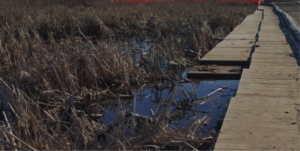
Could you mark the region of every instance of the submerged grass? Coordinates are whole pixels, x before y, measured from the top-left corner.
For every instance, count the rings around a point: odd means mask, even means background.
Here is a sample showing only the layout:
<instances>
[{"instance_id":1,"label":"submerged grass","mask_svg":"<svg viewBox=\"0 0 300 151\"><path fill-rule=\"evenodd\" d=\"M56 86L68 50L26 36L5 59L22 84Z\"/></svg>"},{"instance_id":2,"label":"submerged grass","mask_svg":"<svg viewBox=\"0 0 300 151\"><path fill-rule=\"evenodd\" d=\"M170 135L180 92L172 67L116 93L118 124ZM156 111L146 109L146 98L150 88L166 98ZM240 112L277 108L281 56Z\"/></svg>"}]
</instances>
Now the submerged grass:
<instances>
[{"instance_id":1,"label":"submerged grass","mask_svg":"<svg viewBox=\"0 0 300 151\"><path fill-rule=\"evenodd\" d=\"M30 149L34 150L43 149L196 149L200 143L210 140L206 138L197 138L191 134L208 119L197 120L191 126L193 130L187 128L175 131L169 128L164 118L168 112L168 107L157 115L153 113L152 124L148 124L144 130L139 132L139 136L128 137L125 119L125 111L122 111L121 103L117 104L120 108L120 115L116 125L113 130L109 130L100 120L110 99L112 98L121 100L122 96L133 96L132 87L140 87L147 83L162 81L171 81L175 85L174 81L178 80L178 72L195 58L205 54L218 42L216 39L224 37L248 14L254 12L255 6L247 3L233 3L219 4L212 2L198 3L194 2L186 3L121 4L111 3L105 0L42 0L0 0L0 98L1 104L0 149ZM123 45L132 43L133 39L151 45L150 50L146 52L137 48L123 50ZM171 103L175 92L171 92L169 99ZM139 59L134 58L137 54Z\"/></svg>"}]
</instances>

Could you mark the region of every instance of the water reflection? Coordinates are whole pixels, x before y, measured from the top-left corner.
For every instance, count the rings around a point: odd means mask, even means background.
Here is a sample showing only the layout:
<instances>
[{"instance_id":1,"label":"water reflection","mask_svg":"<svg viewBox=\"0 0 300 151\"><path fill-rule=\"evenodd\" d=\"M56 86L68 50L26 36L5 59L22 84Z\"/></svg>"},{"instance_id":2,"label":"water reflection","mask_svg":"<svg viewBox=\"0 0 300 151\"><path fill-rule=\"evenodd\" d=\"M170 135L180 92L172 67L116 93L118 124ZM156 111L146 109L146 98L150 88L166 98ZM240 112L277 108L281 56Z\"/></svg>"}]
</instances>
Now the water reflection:
<instances>
[{"instance_id":1,"label":"water reflection","mask_svg":"<svg viewBox=\"0 0 300 151\"><path fill-rule=\"evenodd\" d=\"M166 118L168 118L169 126L175 128L182 127L189 124L197 119L203 118L205 116L209 117L211 121L199 130L203 133L200 133L206 136L210 136L214 135L218 120L222 120L224 116L231 97L234 96L240 80L218 80L216 81L201 81L194 83L180 83L176 91L173 101ZM122 110L127 113L132 113L146 117L152 118L153 113L158 114L162 111L167 100L170 96L171 90L172 92L172 87L167 85L160 89L158 85L153 85L152 87L141 90L135 90L135 98L131 100L118 100L122 105ZM120 104L119 107L110 107L110 109L107 109L105 115L100 119L107 125L116 121L118 117L120 109Z\"/></svg>"}]
</instances>

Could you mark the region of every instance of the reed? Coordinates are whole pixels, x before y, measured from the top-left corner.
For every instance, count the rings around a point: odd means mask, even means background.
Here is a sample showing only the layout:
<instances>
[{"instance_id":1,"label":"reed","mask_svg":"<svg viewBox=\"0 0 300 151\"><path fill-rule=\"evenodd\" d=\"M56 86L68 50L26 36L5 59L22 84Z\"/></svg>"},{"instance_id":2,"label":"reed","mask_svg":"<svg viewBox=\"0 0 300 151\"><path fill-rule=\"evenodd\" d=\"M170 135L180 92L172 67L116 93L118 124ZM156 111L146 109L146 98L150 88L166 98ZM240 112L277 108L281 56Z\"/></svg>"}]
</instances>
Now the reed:
<instances>
[{"instance_id":1,"label":"reed","mask_svg":"<svg viewBox=\"0 0 300 151\"><path fill-rule=\"evenodd\" d=\"M178 80L179 71L188 65L193 59L205 54L217 43L216 37L223 37L227 34L248 14L253 12L255 8L254 4L242 3L219 4L212 2L198 3L194 2L186 3L117 4L104 0L26 0L0 0L0 98L1 104L0 149L29 149L34 150L49 149L161 149L177 144L185 149L197 149L197 143L206 141L208 139L201 138L193 139L192 135L185 135L188 129L171 130L163 119L168 110L153 117L155 124L147 124L146 129L133 138L126 136L125 116L121 108L118 124L111 130L99 120L105 113L105 108L110 105L109 99L120 99L122 95L133 96L132 89L146 84L165 80L173 82ZM150 47L148 52L132 47L124 50L124 45L136 45L133 39L140 43L147 43ZM201 126L205 118L190 125L195 129ZM152 128L156 128L156 133L149 133ZM170 95L170 102L174 98ZM157 143L159 139L163 143Z\"/></svg>"}]
</instances>

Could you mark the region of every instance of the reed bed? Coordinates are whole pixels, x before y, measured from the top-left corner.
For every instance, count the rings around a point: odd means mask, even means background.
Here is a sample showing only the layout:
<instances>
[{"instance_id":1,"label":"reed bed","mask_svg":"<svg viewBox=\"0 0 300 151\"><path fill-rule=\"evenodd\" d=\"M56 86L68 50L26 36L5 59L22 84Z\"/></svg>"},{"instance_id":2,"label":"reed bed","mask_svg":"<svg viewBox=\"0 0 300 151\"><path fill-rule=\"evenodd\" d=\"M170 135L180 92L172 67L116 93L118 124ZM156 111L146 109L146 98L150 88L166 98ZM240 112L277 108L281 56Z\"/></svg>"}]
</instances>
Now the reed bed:
<instances>
[{"instance_id":1,"label":"reed bed","mask_svg":"<svg viewBox=\"0 0 300 151\"><path fill-rule=\"evenodd\" d=\"M1 106L0 145L1 150L29 149L33 150L50 149L199 149L199 143L211 141L211 139L194 136L195 131L208 119L195 120L189 128L175 130L168 127L165 117L168 112L168 105L163 112L154 113L151 122L146 123L143 130L136 130L127 119L121 103L115 104L120 108L119 119L112 128L102 123L100 119L105 113L105 108L110 105L109 100L114 99L121 101L123 96L133 96L132 89L143 87L148 83L167 81L172 82L174 86L179 79L180 70L196 59L202 56L217 44L218 40L226 35L248 14L255 10L255 6L247 3L237 3L221 4L213 2L198 3L194 2L186 3L165 3L137 4L111 3L105 0L0 0L0 102ZM134 38L140 43L148 43L151 47L147 53L136 48L124 49L123 44L135 45ZM131 128L138 134L130 137L126 133ZM170 93L169 102L174 99L174 90ZM132 56L139 55L139 60Z\"/></svg>"}]
</instances>

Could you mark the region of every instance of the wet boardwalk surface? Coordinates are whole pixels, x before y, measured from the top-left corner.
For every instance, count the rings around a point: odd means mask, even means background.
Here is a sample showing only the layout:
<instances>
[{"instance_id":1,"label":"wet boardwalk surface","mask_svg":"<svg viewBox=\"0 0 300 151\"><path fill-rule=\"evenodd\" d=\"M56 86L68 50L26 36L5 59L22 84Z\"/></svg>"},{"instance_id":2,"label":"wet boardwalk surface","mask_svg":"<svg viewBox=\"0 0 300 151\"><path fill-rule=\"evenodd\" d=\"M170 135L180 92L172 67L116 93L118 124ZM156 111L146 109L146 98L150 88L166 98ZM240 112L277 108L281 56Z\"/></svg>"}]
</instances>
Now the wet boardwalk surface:
<instances>
[{"instance_id":1,"label":"wet boardwalk surface","mask_svg":"<svg viewBox=\"0 0 300 151\"><path fill-rule=\"evenodd\" d=\"M273 12L272 7L262 6L258 9L264 9L264 18L261 23L261 30L258 32L259 38L255 45L255 50L252 55L249 69L243 69L240 83L235 97L231 99L220 133L215 146L215 150L300 150L300 90L299 67L296 60L293 56L292 51L283 34L279 26L279 22L278 18ZM252 15L249 19L252 24L247 28L242 26L237 29L247 29L254 31L250 33L244 32L240 36L230 35L227 37L242 37L246 39L241 46L230 55L237 54L243 56L247 52L241 52L247 48L251 48L250 42L251 36L255 36L254 28L258 26L260 19L259 14L256 16ZM221 46L226 46L227 42ZM247 58L239 58L244 60ZM236 38L240 41L242 39ZM208 57L214 57L212 55Z\"/></svg>"}]
</instances>

